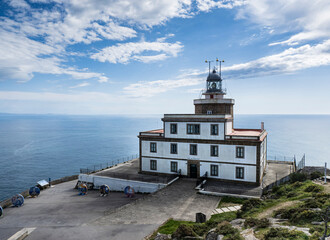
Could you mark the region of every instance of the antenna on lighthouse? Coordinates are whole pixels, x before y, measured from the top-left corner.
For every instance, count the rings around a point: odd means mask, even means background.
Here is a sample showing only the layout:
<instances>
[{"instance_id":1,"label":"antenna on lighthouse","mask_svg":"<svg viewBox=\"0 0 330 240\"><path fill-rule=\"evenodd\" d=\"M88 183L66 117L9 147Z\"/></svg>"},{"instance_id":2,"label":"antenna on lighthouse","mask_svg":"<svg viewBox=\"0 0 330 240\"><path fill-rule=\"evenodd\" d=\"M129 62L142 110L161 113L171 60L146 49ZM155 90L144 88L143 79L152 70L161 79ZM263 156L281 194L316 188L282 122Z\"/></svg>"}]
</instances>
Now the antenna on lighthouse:
<instances>
[{"instance_id":1,"label":"antenna on lighthouse","mask_svg":"<svg viewBox=\"0 0 330 240\"><path fill-rule=\"evenodd\" d=\"M209 75L210 73L210 66L211 62L214 62L212 61L205 60L205 63L209 63Z\"/></svg>"},{"instance_id":2,"label":"antenna on lighthouse","mask_svg":"<svg viewBox=\"0 0 330 240\"><path fill-rule=\"evenodd\" d=\"M219 62L219 73L221 79L221 63L225 61L223 60L219 60L217 57L216 62Z\"/></svg>"}]
</instances>

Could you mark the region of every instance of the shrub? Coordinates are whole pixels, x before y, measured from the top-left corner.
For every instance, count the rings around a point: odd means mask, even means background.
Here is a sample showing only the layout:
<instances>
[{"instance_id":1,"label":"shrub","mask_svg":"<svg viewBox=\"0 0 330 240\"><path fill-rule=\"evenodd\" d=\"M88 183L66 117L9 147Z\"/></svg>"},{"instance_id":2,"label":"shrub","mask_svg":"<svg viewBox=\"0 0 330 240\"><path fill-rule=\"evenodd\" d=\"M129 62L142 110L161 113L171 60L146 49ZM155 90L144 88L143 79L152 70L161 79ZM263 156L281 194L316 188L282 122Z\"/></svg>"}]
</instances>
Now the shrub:
<instances>
[{"instance_id":1,"label":"shrub","mask_svg":"<svg viewBox=\"0 0 330 240\"><path fill-rule=\"evenodd\" d=\"M323 234L317 231L314 231L310 237L310 240L318 240L322 238L320 237L324 235Z\"/></svg>"},{"instance_id":2,"label":"shrub","mask_svg":"<svg viewBox=\"0 0 330 240\"><path fill-rule=\"evenodd\" d=\"M312 234L315 232L324 232L324 228L321 226L314 226L310 228L309 232Z\"/></svg>"},{"instance_id":3,"label":"shrub","mask_svg":"<svg viewBox=\"0 0 330 240\"><path fill-rule=\"evenodd\" d=\"M304 203L304 207L309 208L322 208L324 202L322 202L322 200L315 199L311 198L313 199L307 199Z\"/></svg>"},{"instance_id":4,"label":"shrub","mask_svg":"<svg viewBox=\"0 0 330 240\"><path fill-rule=\"evenodd\" d=\"M319 185L313 184L308 186L303 190L306 192L310 192L317 193L322 192L323 188Z\"/></svg>"},{"instance_id":5,"label":"shrub","mask_svg":"<svg viewBox=\"0 0 330 240\"><path fill-rule=\"evenodd\" d=\"M247 227L256 227L258 229L262 228L266 228L270 226L270 223L268 219L266 218L259 219L253 218L247 218L244 223L244 226Z\"/></svg>"},{"instance_id":6,"label":"shrub","mask_svg":"<svg viewBox=\"0 0 330 240\"><path fill-rule=\"evenodd\" d=\"M232 226L229 222L225 221L219 224L218 225L216 231L219 235L220 234L224 235L224 240L240 240L243 238L240 235L238 230Z\"/></svg>"},{"instance_id":7,"label":"shrub","mask_svg":"<svg viewBox=\"0 0 330 240\"><path fill-rule=\"evenodd\" d=\"M209 225L211 224L206 224L207 222L204 224L200 223L194 224L192 228L195 233L200 236L202 236L206 233L211 229L216 226L215 224Z\"/></svg>"},{"instance_id":8,"label":"shrub","mask_svg":"<svg viewBox=\"0 0 330 240\"><path fill-rule=\"evenodd\" d=\"M302 183L297 181L298 182L294 182L291 186L296 189L299 188L303 185Z\"/></svg>"},{"instance_id":9,"label":"shrub","mask_svg":"<svg viewBox=\"0 0 330 240\"><path fill-rule=\"evenodd\" d=\"M308 210L304 209L306 210L302 210L298 211L290 217L290 222L294 223L298 223L302 224L305 223L309 223L313 221L320 221L322 220L320 215L319 212Z\"/></svg>"},{"instance_id":10,"label":"shrub","mask_svg":"<svg viewBox=\"0 0 330 240\"><path fill-rule=\"evenodd\" d=\"M291 231L287 229L283 228L271 228L264 236L265 240L270 240L289 239L296 240L301 239L305 239L307 240L308 238L304 233L297 231L293 230Z\"/></svg>"},{"instance_id":11,"label":"shrub","mask_svg":"<svg viewBox=\"0 0 330 240\"><path fill-rule=\"evenodd\" d=\"M292 208L283 208L275 211L274 215L276 216L280 215L280 218L283 219L289 219L295 214L296 214L301 211L301 208L299 207L296 207Z\"/></svg>"},{"instance_id":12,"label":"shrub","mask_svg":"<svg viewBox=\"0 0 330 240\"><path fill-rule=\"evenodd\" d=\"M276 185L271 189L272 191L272 193L276 193L280 188L280 187Z\"/></svg>"},{"instance_id":13,"label":"shrub","mask_svg":"<svg viewBox=\"0 0 330 240\"><path fill-rule=\"evenodd\" d=\"M173 238L181 239L187 236L197 236L197 234L193 231L192 227L186 224L181 224L177 229L172 235L172 239Z\"/></svg>"},{"instance_id":14,"label":"shrub","mask_svg":"<svg viewBox=\"0 0 330 240\"><path fill-rule=\"evenodd\" d=\"M313 172L310 174L310 179L312 180L322 177L323 175L321 172L317 171Z\"/></svg>"},{"instance_id":15,"label":"shrub","mask_svg":"<svg viewBox=\"0 0 330 240\"><path fill-rule=\"evenodd\" d=\"M250 199L246 201L245 201L241 208L242 212L246 212L254 208L257 208L264 204L263 203L260 199Z\"/></svg>"},{"instance_id":16,"label":"shrub","mask_svg":"<svg viewBox=\"0 0 330 240\"><path fill-rule=\"evenodd\" d=\"M307 180L307 174L299 172L295 172L293 173L292 173L288 176L290 176L290 182L292 183L299 182L303 182Z\"/></svg>"}]
</instances>

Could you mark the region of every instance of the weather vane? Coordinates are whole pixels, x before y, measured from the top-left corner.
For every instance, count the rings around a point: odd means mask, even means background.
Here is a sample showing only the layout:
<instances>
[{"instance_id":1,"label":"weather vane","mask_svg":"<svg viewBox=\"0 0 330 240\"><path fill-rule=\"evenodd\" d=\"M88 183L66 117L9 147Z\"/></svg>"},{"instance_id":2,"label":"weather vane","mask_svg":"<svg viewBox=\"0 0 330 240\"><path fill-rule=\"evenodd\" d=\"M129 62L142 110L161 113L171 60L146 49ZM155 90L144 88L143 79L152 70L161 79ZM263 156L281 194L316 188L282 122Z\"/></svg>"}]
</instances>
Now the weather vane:
<instances>
[{"instance_id":1,"label":"weather vane","mask_svg":"<svg viewBox=\"0 0 330 240\"><path fill-rule=\"evenodd\" d=\"M219 64L219 74L221 78L221 63L226 61L222 60L218 60L220 59L216 58L216 62L220 63ZM206 61L204 62L209 64L209 73L210 75L211 63L212 62L214 61L204 60Z\"/></svg>"}]
</instances>

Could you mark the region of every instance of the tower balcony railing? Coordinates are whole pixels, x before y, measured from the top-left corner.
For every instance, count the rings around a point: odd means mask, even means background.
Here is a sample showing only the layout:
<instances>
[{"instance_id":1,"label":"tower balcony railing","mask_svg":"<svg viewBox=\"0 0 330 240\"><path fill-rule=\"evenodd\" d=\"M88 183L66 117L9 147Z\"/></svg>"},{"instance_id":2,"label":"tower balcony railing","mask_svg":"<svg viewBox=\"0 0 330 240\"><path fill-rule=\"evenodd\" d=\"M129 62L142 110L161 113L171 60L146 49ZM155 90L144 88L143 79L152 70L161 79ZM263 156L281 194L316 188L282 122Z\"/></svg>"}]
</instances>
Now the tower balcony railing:
<instances>
[{"instance_id":1,"label":"tower balcony railing","mask_svg":"<svg viewBox=\"0 0 330 240\"><path fill-rule=\"evenodd\" d=\"M220 90L218 89L206 89L202 92L207 93L215 93L226 94L227 93L227 89L225 88L221 88Z\"/></svg>"}]
</instances>

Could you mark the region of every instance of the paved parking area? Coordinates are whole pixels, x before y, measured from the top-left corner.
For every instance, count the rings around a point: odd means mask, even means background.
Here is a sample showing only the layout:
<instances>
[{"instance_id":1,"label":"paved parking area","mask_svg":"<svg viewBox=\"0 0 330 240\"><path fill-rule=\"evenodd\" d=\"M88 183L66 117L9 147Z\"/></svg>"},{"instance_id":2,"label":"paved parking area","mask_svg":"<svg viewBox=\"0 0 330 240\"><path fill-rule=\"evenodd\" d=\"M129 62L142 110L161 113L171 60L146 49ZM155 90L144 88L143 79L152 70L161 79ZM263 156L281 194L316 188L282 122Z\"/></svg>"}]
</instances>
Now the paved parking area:
<instances>
[{"instance_id":1,"label":"paved parking area","mask_svg":"<svg viewBox=\"0 0 330 240\"><path fill-rule=\"evenodd\" d=\"M160 225L169 218L172 218L182 220L195 221L195 214L200 211L210 217L212 213L212 210L216 208L220 200L220 197L202 195L195 192L197 192L194 188L197 180L184 178L175 182L171 185L153 194L147 196L141 201L139 200L119 211L107 215L96 220L92 224L100 225L115 224L123 224L127 225L142 224L155 224Z\"/></svg>"},{"instance_id":2,"label":"paved parking area","mask_svg":"<svg viewBox=\"0 0 330 240\"><path fill-rule=\"evenodd\" d=\"M78 196L78 191L74 189L76 181L71 181L65 183L59 184L52 187L41 192L40 196L36 198L26 198L24 205L19 208L11 207L4 209L4 217L0 218L0 240L7 239L18 231L24 228L36 228L27 239L58 239L59 236L66 236L61 239L78 239L71 235L75 232L80 231L86 236L82 228L83 225L101 216L106 212L122 206L144 196L138 193L133 199L128 198L122 193L112 192L106 197L100 197L98 191L89 191L86 196ZM90 239L86 237L81 239Z\"/></svg>"},{"instance_id":3,"label":"paved parking area","mask_svg":"<svg viewBox=\"0 0 330 240\"><path fill-rule=\"evenodd\" d=\"M202 212L210 216L214 208L216 208L220 198L216 197L200 195L194 189L196 180L190 179L180 179L171 185L153 194L147 195L138 194L132 199L128 198L121 192L111 192L108 197L100 197L98 191L89 191L87 196L78 196L77 190L73 189L77 181L63 183L41 192L40 196L34 199L27 198L24 205L19 208L6 208L4 217L0 219L0 240L7 239L18 231L24 228L35 228L25 240L46 239L52 240L64 239L68 240L79 239L94 239L131 240L142 239L147 235L152 232L161 224L169 218L172 218L195 221L195 212Z\"/></svg>"}]
</instances>

